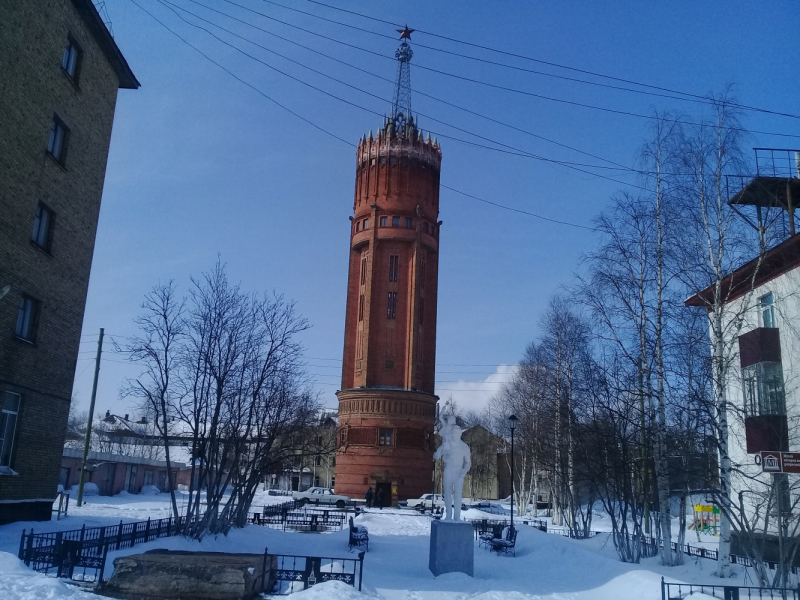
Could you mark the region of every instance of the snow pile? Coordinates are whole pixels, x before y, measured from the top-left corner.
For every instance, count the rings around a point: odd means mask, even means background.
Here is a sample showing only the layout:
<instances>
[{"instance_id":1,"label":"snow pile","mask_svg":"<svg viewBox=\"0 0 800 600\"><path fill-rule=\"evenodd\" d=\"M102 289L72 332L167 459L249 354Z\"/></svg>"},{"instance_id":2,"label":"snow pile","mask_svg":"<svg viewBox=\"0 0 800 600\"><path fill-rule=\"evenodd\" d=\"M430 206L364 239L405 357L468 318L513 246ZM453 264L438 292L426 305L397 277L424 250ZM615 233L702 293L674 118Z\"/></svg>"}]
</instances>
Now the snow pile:
<instances>
[{"instance_id":1,"label":"snow pile","mask_svg":"<svg viewBox=\"0 0 800 600\"><path fill-rule=\"evenodd\" d=\"M0 598L7 600L101 600L100 596L69 587L63 580L45 576L28 568L12 554L5 552L0 552Z\"/></svg>"},{"instance_id":2,"label":"snow pile","mask_svg":"<svg viewBox=\"0 0 800 600\"><path fill-rule=\"evenodd\" d=\"M158 487L153 485L146 485L141 488L140 495L156 495L161 493Z\"/></svg>"},{"instance_id":3,"label":"snow pile","mask_svg":"<svg viewBox=\"0 0 800 600\"><path fill-rule=\"evenodd\" d=\"M353 587L339 581L328 581L314 586L304 591L291 594L298 600L363 600L377 597L359 591Z\"/></svg>"},{"instance_id":4,"label":"snow pile","mask_svg":"<svg viewBox=\"0 0 800 600\"><path fill-rule=\"evenodd\" d=\"M96 483L89 482L85 482L84 485L83 496L99 496L99 488ZM79 485L74 485L69 489L69 493L71 497L77 499L79 491Z\"/></svg>"}]
</instances>

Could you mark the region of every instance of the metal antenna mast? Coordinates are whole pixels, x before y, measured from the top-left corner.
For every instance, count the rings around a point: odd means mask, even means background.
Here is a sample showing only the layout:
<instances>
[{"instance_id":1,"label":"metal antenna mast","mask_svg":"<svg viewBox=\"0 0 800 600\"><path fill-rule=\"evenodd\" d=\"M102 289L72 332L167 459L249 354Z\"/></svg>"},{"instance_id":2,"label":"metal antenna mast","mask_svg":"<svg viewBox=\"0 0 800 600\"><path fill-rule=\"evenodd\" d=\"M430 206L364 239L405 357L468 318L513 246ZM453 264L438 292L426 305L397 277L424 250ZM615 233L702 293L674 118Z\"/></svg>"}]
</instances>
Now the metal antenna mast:
<instances>
[{"instance_id":1,"label":"metal antenna mast","mask_svg":"<svg viewBox=\"0 0 800 600\"><path fill-rule=\"evenodd\" d=\"M394 123L395 131L404 131L406 123L412 122L411 113L410 61L413 55L412 49L408 43L414 30L410 29L406 25L403 29L399 30L401 43L395 54L398 61L397 81L393 101L391 118Z\"/></svg>"}]
</instances>

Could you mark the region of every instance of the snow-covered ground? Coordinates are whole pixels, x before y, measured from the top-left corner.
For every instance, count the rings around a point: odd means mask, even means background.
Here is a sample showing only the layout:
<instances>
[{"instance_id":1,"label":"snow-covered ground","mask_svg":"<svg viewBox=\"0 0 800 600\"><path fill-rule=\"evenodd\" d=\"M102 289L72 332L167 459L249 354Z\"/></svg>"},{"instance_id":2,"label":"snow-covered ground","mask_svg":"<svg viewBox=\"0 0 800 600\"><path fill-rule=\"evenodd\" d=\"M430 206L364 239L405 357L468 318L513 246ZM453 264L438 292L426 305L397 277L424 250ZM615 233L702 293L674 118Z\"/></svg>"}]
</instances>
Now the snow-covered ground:
<instances>
[{"instance_id":1,"label":"snow-covered ground","mask_svg":"<svg viewBox=\"0 0 800 600\"><path fill-rule=\"evenodd\" d=\"M365 559L363 589L361 593L339 582L330 582L296 595L299 600L363 600L370 597L391 600L567 600L637 600L660 599L660 576L672 581L712 583L715 562L685 557L687 565L673 568L660 567L658 558L646 559L639 565L621 563L617 558L609 534L601 534L589 540L572 540L524 526L519 529L516 556L498 556L475 545L475 578L460 574L448 574L435 578L428 569L430 519L409 511L392 509L372 510L357 518L356 523L370 528L370 547ZM50 531L118 523L120 519L127 521L161 517L169 515L169 495L92 497L83 508L70 507L70 515L58 522L12 524L0 527L0 600L32 600L42 598L50 600L100 600L99 596L76 588L62 581L34 573L15 558L22 528ZM109 554L105 577L113 572L113 560L119 556L159 548L232 552L263 552L267 547L270 553L347 557L348 531L325 534L291 533L249 525L226 536L209 537L200 543L177 537L161 539ZM283 502L286 498L259 494L255 506ZM743 585L741 568L737 567L739 575L733 583ZM465 516L477 518L470 510ZM487 513L485 518L498 518Z\"/></svg>"}]
</instances>

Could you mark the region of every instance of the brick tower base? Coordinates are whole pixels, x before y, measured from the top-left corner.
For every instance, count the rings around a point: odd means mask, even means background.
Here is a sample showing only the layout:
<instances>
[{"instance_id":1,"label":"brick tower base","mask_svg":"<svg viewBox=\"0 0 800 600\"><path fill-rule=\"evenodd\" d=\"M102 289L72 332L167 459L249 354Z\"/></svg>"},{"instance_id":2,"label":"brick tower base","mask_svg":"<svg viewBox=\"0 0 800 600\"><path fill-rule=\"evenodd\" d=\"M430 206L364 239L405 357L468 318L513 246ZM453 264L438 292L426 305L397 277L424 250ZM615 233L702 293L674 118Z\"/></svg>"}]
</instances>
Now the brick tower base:
<instances>
[{"instance_id":1,"label":"brick tower base","mask_svg":"<svg viewBox=\"0 0 800 600\"><path fill-rule=\"evenodd\" d=\"M371 486L376 493L381 488L384 492L384 507L400 500L419 497L423 494L433 492L433 433L437 395L399 388L376 387L349 389L338 392L339 404L339 430L337 444L335 492L362 499L367 488Z\"/></svg>"}]
</instances>

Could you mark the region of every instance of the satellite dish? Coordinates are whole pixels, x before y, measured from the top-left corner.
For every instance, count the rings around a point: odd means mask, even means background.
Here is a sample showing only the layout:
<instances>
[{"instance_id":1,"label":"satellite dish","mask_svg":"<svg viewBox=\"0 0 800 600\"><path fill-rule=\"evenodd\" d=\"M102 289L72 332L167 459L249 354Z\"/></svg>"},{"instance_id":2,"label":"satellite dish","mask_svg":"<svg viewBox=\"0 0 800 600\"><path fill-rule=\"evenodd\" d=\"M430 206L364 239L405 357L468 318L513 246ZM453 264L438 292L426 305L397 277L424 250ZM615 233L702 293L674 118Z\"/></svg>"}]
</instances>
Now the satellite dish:
<instances>
[{"instance_id":1,"label":"satellite dish","mask_svg":"<svg viewBox=\"0 0 800 600\"><path fill-rule=\"evenodd\" d=\"M1 299L6 295L8 294L11 289L11 285L7 284L1 289L0 290L0 299Z\"/></svg>"}]
</instances>

